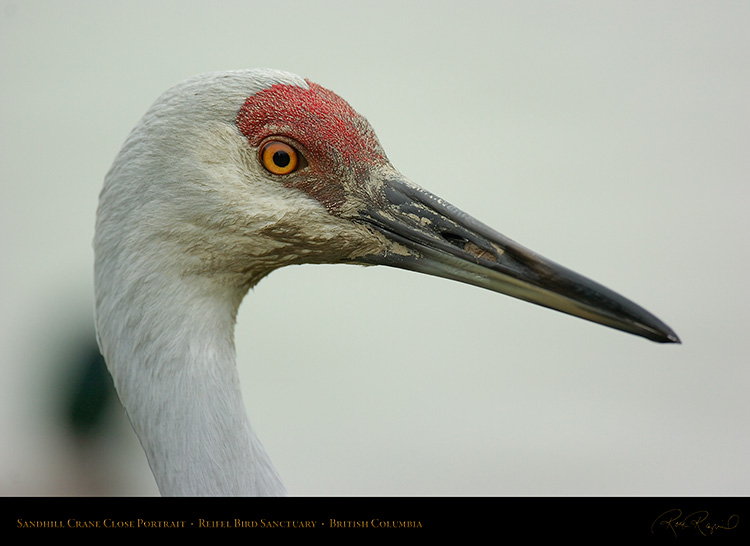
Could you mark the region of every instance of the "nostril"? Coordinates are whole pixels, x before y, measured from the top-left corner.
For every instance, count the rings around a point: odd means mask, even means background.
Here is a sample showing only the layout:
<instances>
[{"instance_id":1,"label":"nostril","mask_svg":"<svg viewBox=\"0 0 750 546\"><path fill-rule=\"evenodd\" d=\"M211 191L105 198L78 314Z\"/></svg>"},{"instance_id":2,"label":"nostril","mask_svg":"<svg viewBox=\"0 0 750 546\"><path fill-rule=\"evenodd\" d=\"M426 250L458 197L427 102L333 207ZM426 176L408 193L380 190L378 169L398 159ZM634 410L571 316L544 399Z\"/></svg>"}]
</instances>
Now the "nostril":
<instances>
[{"instance_id":1,"label":"nostril","mask_svg":"<svg viewBox=\"0 0 750 546\"><path fill-rule=\"evenodd\" d=\"M446 241L455 246L463 248L469 241L464 237L457 234L446 231L440 234Z\"/></svg>"}]
</instances>

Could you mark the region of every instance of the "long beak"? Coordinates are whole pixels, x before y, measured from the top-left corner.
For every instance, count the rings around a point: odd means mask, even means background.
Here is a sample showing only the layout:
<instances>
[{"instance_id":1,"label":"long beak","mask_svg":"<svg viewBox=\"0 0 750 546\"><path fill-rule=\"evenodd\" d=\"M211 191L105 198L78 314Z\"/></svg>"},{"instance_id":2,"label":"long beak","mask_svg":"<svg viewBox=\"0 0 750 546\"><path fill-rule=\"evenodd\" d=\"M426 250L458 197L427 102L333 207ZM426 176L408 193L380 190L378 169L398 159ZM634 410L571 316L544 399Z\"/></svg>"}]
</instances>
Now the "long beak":
<instances>
[{"instance_id":1,"label":"long beak","mask_svg":"<svg viewBox=\"0 0 750 546\"><path fill-rule=\"evenodd\" d=\"M439 198L403 178L389 176L376 185L374 200L368 202L359 220L368 224L392 241L406 248L407 252L393 252L383 256L368 256L362 262L392 266L468 283L663 343L680 343L679 338L667 325L646 310L609 289L530 251Z\"/></svg>"}]
</instances>

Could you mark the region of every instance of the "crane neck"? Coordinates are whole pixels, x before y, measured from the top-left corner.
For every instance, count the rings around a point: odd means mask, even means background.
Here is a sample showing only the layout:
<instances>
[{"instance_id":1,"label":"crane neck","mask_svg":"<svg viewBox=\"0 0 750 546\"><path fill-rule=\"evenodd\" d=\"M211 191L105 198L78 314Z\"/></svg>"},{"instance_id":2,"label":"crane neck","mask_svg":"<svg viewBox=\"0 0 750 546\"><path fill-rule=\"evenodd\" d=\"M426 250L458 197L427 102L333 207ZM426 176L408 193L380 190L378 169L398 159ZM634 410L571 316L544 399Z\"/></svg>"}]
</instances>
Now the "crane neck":
<instances>
[{"instance_id":1,"label":"crane neck","mask_svg":"<svg viewBox=\"0 0 750 546\"><path fill-rule=\"evenodd\" d=\"M233 337L236 313L244 292L196 277L178 279L142 280L135 291L124 290L131 296L116 320L121 332L108 338L125 341L105 348L105 355L122 402L144 449L161 494L185 496L284 495L285 489L265 450L251 427L241 395ZM113 326L104 312L99 318L99 329Z\"/></svg>"}]
</instances>

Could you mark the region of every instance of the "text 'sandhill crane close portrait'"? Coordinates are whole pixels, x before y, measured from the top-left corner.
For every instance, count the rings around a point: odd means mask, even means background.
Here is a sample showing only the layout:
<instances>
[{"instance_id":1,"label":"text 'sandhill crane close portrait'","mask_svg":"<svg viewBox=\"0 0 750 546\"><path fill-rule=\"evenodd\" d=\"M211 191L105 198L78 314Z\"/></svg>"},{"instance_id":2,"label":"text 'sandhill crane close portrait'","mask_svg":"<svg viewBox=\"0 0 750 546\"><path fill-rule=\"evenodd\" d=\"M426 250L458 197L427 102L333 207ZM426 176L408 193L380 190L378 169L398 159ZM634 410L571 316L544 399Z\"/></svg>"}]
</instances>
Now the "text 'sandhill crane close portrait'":
<instances>
[{"instance_id":1,"label":"text 'sandhill crane close portrait'","mask_svg":"<svg viewBox=\"0 0 750 546\"><path fill-rule=\"evenodd\" d=\"M189 79L163 94L132 131L108 173L100 196L94 245L97 331L100 345L120 398L143 447L162 495L284 495L286 489L250 425L242 399L235 360L234 329L237 310L248 289L275 269L291 264L338 263L392 266L469 283L663 343L680 343L676 333L649 312L614 292L528 250L405 178L390 164L370 124L340 97L316 84L289 73L263 69L206 74Z\"/></svg>"}]
</instances>

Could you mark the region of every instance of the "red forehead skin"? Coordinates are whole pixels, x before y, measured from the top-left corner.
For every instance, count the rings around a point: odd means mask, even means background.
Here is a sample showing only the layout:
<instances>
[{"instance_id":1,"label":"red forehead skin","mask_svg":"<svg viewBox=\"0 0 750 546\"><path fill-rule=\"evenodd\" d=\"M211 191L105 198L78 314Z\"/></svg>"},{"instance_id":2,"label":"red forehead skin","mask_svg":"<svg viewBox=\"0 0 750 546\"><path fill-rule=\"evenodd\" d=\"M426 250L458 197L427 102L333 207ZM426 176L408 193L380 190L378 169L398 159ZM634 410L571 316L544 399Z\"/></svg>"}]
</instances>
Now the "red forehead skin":
<instances>
[{"instance_id":1,"label":"red forehead skin","mask_svg":"<svg viewBox=\"0 0 750 546\"><path fill-rule=\"evenodd\" d=\"M343 162L348 168L360 164L374 164L384 161L385 155L369 123L338 95L308 80L309 89L288 85L277 84L246 99L238 114L236 122L239 129L253 147L257 147L265 137L279 135L294 139L314 155L313 159L319 162L321 168L336 168L335 162Z\"/></svg>"},{"instance_id":2,"label":"red forehead skin","mask_svg":"<svg viewBox=\"0 0 750 546\"><path fill-rule=\"evenodd\" d=\"M350 184L361 185L365 183L373 167L387 162L385 155L370 124L338 95L308 80L309 90L292 85L277 84L246 99L236 118L236 125L252 147L258 147L265 138L279 136L292 139L300 144L309 166L299 173L282 178L284 184L302 190L325 206L329 212L336 214L351 194L352 188Z\"/></svg>"}]
</instances>

